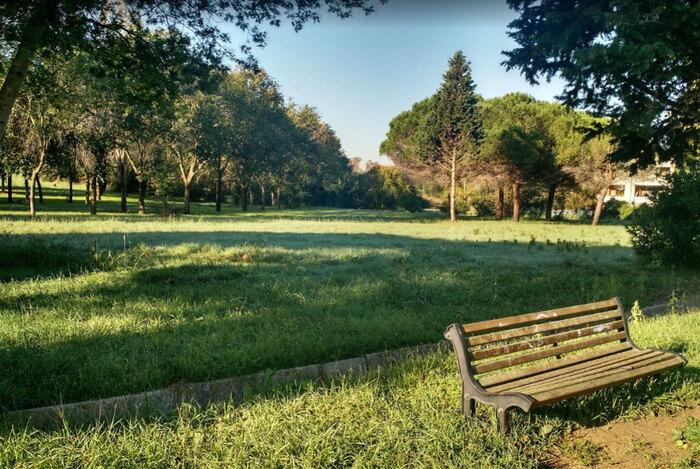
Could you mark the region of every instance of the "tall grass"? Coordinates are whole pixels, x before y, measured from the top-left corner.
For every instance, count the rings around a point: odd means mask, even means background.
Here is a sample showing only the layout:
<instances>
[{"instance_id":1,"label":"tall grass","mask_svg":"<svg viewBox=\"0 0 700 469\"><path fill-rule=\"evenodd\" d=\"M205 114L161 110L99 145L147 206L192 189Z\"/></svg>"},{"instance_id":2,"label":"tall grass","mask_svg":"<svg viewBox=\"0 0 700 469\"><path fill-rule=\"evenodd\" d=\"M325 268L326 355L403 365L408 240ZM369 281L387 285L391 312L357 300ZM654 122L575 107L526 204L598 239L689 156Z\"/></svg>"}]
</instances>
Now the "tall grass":
<instances>
[{"instance_id":1,"label":"tall grass","mask_svg":"<svg viewBox=\"0 0 700 469\"><path fill-rule=\"evenodd\" d=\"M468 221L452 224L432 216L325 209L311 209L243 215L231 209L216 217L207 205L195 205L193 216L169 218L110 214L89 217L48 196L43 216L32 221L10 208L0 226L0 371L0 411L77 401L165 387L180 381L200 381L346 358L383 349L438 341L447 324L526 312L620 296L629 307L638 298L644 305L666 299L672 291L696 291L700 278L697 273L648 267L634 259L623 226L592 227L575 223ZM118 199L109 193L104 200Z\"/></svg>"},{"instance_id":2,"label":"tall grass","mask_svg":"<svg viewBox=\"0 0 700 469\"><path fill-rule=\"evenodd\" d=\"M631 334L639 345L661 347L683 352L689 360L688 367L540 409L530 414L513 412L512 432L505 436L495 432L492 425L484 427L459 415L460 386L453 354L445 348L433 354L374 372L359 378L314 385L307 383L270 391L239 406L223 403L202 409L184 406L178 414L150 419L136 419L43 431L26 428L0 428L0 467L100 467L104 468L181 467L215 468L222 467L307 467L430 467L501 468L542 467L544 450L576 426L602 423L614 418L636 418L639 414L671 412L700 402L700 310L683 316L673 315L631 324ZM478 406L479 418L487 420L493 416L493 410Z\"/></svg>"}]
</instances>

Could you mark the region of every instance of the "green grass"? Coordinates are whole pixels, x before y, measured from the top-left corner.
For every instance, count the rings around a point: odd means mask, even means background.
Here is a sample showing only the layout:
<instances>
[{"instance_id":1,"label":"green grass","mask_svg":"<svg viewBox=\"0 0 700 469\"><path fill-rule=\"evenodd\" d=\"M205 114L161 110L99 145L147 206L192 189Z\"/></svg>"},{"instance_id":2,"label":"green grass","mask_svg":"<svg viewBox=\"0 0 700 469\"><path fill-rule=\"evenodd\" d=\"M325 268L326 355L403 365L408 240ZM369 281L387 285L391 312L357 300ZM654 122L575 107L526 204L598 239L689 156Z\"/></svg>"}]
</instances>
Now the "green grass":
<instances>
[{"instance_id":1,"label":"green grass","mask_svg":"<svg viewBox=\"0 0 700 469\"><path fill-rule=\"evenodd\" d=\"M91 218L82 202L65 203L65 189L46 187L46 199L34 221L27 217L25 205L0 206L0 371L0 412L156 389L182 381L199 381L340 359L389 348L437 341L448 324L539 310L620 296L628 307L638 298L643 305L667 299L672 291L698 291L699 273L651 267L635 260L624 227L560 223L469 220L450 225L441 215L326 209L307 209L242 213L226 204L223 214L214 214L211 204L194 204L194 215L165 218L154 215L103 213ZM99 208L117 209L118 196L107 193Z\"/></svg>"},{"instance_id":2,"label":"green grass","mask_svg":"<svg viewBox=\"0 0 700 469\"><path fill-rule=\"evenodd\" d=\"M568 439L562 437L578 426L600 424L615 418L636 418L643 414L672 412L700 402L700 310L684 315L671 315L631 324L631 335L640 346L665 348L683 352L690 362L684 368L539 409L530 414L513 411L511 433L506 436L496 433L491 425L487 429L459 415L460 386L453 354L445 348L429 356L415 359L351 380L338 380L325 385L308 383L269 391L240 406L223 403L201 409L185 406L179 414L158 418L144 418L41 431L30 428L0 428L0 467L99 467L103 468L182 467L214 468L223 467L388 467L432 467L499 468L542 467L542 461L538 460L548 447L567 444ZM493 419L493 410L478 405L477 410L480 419ZM578 448L578 453L587 458L595 456Z\"/></svg>"}]
</instances>

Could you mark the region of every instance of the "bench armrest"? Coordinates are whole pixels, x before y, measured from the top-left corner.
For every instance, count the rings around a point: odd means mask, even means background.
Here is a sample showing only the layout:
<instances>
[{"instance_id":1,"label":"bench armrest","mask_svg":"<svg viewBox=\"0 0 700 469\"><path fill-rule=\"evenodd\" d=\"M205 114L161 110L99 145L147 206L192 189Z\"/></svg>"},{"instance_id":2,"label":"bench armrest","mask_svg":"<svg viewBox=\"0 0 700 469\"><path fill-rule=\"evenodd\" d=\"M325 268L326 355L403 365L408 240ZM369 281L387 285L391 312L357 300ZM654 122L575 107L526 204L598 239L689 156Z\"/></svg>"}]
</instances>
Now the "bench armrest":
<instances>
[{"instance_id":1,"label":"bench armrest","mask_svg":"<svg viewBox=\"0 0 700 469\"><path fill-rule=\"evenodd\" d=\"M452 343L457 359L459 371L462 382L462 390L463 398L475 399L487 405L495 405L496 407L506 409L512 407L517 407L526 412L530 410L535 401L530 396L516 392L499 394L490 393L483 388L474 377L469 357L467 344L463 332L461 324L450 324L443 336Z\"/></svg>"}]
</instances>

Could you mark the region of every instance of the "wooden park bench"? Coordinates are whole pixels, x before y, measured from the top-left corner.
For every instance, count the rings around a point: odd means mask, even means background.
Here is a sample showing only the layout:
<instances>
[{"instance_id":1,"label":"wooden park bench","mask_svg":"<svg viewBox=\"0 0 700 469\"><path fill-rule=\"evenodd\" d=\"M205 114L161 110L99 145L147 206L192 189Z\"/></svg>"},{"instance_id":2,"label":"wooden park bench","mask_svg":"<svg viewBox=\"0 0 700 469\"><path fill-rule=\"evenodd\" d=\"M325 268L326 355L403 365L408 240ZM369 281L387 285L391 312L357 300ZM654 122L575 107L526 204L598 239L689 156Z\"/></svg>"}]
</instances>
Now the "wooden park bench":
<instances>
[{"instance_id":1,"label":"wooden park bench","mask_svg":"<svg viewBox=\"0 0 700 469\"><path fill-rule=\"evenodd\" d=\"M582 395L685 365L688 361L679 354L655 349L641 349L635 345L629 336L625 314L618 298L605 301L466 324L451 324L445 332L445 337L451 341L456 355L462 382L462 411L465 416L474 416L475 401L496 408L498 431L506 431L508 412L516 406L526 412L535 408Z\"/></svg>"}]
</instances>

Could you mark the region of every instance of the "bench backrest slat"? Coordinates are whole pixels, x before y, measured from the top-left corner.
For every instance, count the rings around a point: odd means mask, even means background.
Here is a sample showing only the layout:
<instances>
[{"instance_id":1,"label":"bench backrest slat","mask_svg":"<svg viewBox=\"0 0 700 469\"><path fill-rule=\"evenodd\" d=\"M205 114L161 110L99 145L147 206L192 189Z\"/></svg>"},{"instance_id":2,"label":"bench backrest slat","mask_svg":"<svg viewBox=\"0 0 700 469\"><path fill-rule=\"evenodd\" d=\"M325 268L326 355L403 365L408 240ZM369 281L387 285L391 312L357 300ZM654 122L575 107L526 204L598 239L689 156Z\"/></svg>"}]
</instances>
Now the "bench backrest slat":
<instances>
[{"instance_id":1,"label":"bench backrest slat","mask_svg":"<svg viewBox=\"0 0 700 469\"><path fill-rule=\"evenodd\" d=\"M471 358L476 361L535 348L546 345L554 344L565 341L585 337L604 332L622 329L624 325L622 320L617 320L612 322L604 323L599 325L582 328L515 343L484 349L476 350L471 353Z\"/></svg>"},{"instance_id":2,"label":"bench backrest slat","mask_svg":"<svg viewBox=\"0 0 700 469\"><path fill-rule=\"evenodd\" d=\"M622 310L617 299L613 298L609 300L546 311L538 312L462 325L465 336L470 367L474 375L498 371L508 373L508 368L521 365L537 366L530 363L544 359L559 358L564 354L579 354L601 346L612 346L616 343L624 342L627 338Z\"/></svg>"},{"instance_id":3,"label":"bench backrest slat","mask_svg":"<svg viewBox=\"0 0 700 469\"><path fill-rule=\"evenodd\" d=\"M621 312L617 309L614 310L563 320L545 323L524 327L475 336L468 337L468 341L470 346L482 345L542 333L547 333L577 326L585 325L597 322L601 322L612 319L617 319L621 318Z\"/></svg>"},{"instance_id":4,"label":"bench backrest slat","mask_svg":"<svg viewBox=\"0 0 700 469\"><path fill-rule=\"evenodd\" d=\"M548 320L554 318L561 318L575 315L583 313L590 313L600 311L609 310L618 306L615 299L551 310L508 317L467 324L463 324L463 330L465 334L483 333L492 330Z\"/></svg>"},{"instance_id":5,"label":"bench backrest slat","mask_svg":"<svg viewBox=\"0 0 700 469\"><path fill-rule=\"evenodd\" d=\"M531 362L550 357L581 350L616 341L624 340L626 336L624 332L618 332L614 334L609 334L590 339L570 343L556 346L507 358L485 362L474 366L475 374L479 374L502 369Z\"/></svg>"}]
</instances>

